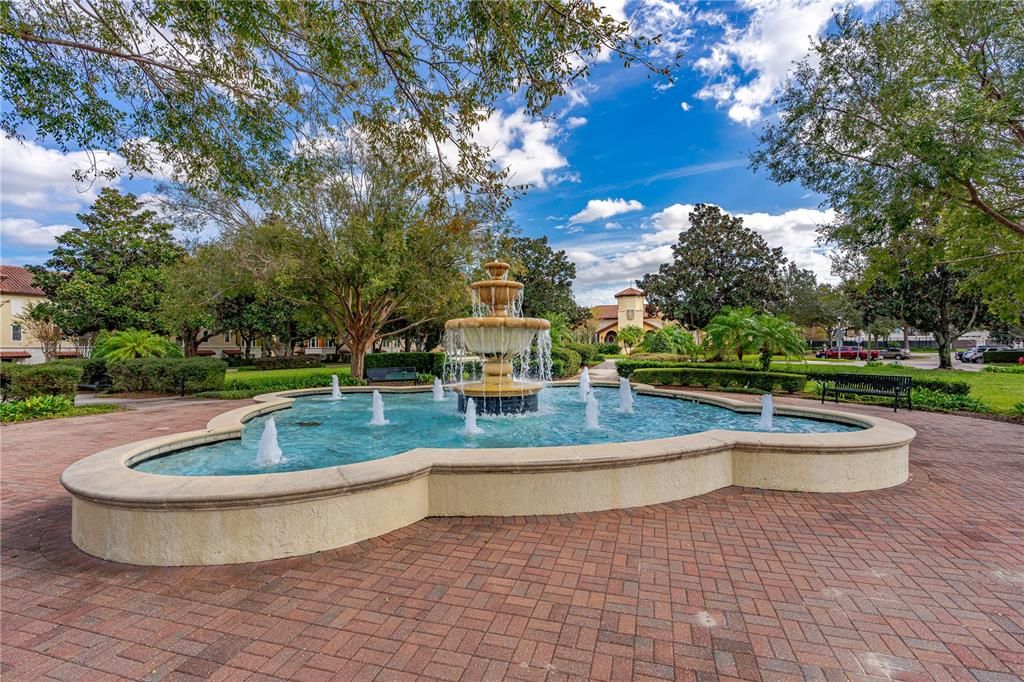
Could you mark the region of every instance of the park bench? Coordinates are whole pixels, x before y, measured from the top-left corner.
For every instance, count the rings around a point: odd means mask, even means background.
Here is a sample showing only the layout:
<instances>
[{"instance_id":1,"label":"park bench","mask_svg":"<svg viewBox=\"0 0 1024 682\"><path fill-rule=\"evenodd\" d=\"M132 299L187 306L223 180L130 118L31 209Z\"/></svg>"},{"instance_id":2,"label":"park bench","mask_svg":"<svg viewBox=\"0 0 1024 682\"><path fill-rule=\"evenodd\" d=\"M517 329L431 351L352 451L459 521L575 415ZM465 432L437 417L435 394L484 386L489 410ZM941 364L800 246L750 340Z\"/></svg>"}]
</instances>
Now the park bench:
<instances>
[{"instance_id":1,"label":"park bench","mask_svg":"<svg viewBox=\"0 0 1024 682\"><path fill-rule=\"evenodd\" d=\"M366 377L371 384L380 383L403 382L414 382L418 379L418 374L415 367L382 367L378 368L366 368Z\"/></svg>"},{"instance_id":2,"label":"park bench","mask_svg":"<svg viewBox=\"0 0 1024 682\"><path fill-rule=\"evenodd\" d=\"M855 374L835 374L816 379L821 386L821 400L822 404L830 395L838 402L840 394L849 394L888 397L893 398L893 408L895 412L902 401L908 409L912 409L911 397L912 377L906 376Z\"/></svg>"},{"instance_id":3,"label":"park bench","mask_svg":"<svg viewBox=\"0 0 1024 682\"><path fill-rule=\"evenodd\" d=\"M112 386L112 377L108 374L104 374L99 376L95 382L89 383L80 383L78 386L78 390L83 391L92 391L97 392L105 390L109 390Z\"/></svg>"}]
</instances>

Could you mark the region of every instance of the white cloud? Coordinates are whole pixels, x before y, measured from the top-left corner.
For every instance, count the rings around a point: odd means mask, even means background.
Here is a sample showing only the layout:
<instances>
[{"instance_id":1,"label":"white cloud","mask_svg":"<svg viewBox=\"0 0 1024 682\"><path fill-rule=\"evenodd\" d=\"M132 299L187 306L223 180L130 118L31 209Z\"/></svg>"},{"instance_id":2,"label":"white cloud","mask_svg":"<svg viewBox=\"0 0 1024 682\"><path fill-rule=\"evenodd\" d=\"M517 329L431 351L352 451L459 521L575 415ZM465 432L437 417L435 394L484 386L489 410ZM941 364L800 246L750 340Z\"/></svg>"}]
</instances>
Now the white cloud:
<instances>
[{"instance_id":1,"label":"white cloud","mask_svg":"<svg viewBox=\"0 0 1024 682\"><path fill-rule=\"evenodd\" d=\"M637 3L635 13L632 19L632 25L635 33L648 38L660 37L659 43L652 47L651 53L654 58L674 58L676 54L685 50L694 33L692 26L695 16L691 3L684 0L646 0L641 3Z\"/></svg>"},{"instance_id":2,"label":"white cloud","mask_svg":"<svg viewBox=\"0 0 1024 682\"><path fill-rule=\"evenodd\" d=\"M721 107L727 107L731 120L750 125L763 117L763 109L780 90L794 63L807 55L813 41L829 24L834 9L841 5L834 0L743 0L741 7L749 11L747 24L741 27L728 23L718 12L697 17L712 24L724 26L723 37L711 47L710 54L696 61L696 65L711 81L697 93L698 98L713 100ZM859 0L862 7L871 6L877 0Z\"/></svg>"},{"instance_id":3,"label":"white cloud","mask_svg":"<svg viewBox=\"0 0 1024 682\"><path fill-rule=\"evenodd\" d=\"M586 306L613 302L612 295L645 274L657 271L660 265L671 261L673 244L678 240L679 233L690 228L688 214L695 208L690 204L674 204L652 215L647 223L648 229L638 234L632 230L603 232L568 240L555 246L566 250L568 257L577 265L577 276L574 287L578 300ZM745 226L758 232L771 247L782 247L785 255L799 266L814 271L820 281L833 281L828 248L816 245L816 226L834 219L834 211L800 208L778 214L762 213L732 213L743 220Z\"/></svg>"},{"instance_id":4,"label":"white cloud","mask_svg":"<svg viewBox=\"0 0 1024 682\"><path fill-rule=\"evenodd\" d=\"M622 224L613 221L605 223L604 228L608 230L613 230L622 229Z\"/></svg>"},{"instance_id":5,"label":"white cloud","mask_svg":"<svg viewBox=\"0 0 1024 682\"><path fill-rule=\"evenodd\" d=\"M569 222L575 224L587 223L625 213L643 209L643 204L636 200L620 199L589 200L585 208L570 217Z\"/></svg>"},{"instance_id":6,"label":"white cloud","mask_svg":"<svg viewBox=\"0 0 1024 682\"><path fill-rule=\"evenodd\" d=\"M13 246L31 248L53 248L56 244L55 238L74 227L64 224L44 225L33 219L21 218L5 218L0 219L0 237L5 248L9 248Z\"/></svg>"},{"instance_id":7,"label":"white cloud","mask_svg":"<svg viewBox=\"0 0 1024 682\"><path fill-rule=\"evenodd\" d=\"M96 152L80 151L67 153L44 147L31 141L20 142L5 136L0 136L0 156L4 162L0 166L0 185L2 189L0 200L5 205L28 209L39 209L49 211L75 211L92 203L102 188L116 183L101 177L89 183L75 181L74 170L86 170L95 163L101 169L119 169L125 166L124 159L116 154L100 151Z\"/></svg>"},{"instance_id":8,"label":"white cloud","mask_svg":"<svg viewBox=\"0 0 1024 682\"><path fill-rule=\"evenodd\" d=\"M584 117L572 116L566 119L566 127L570 129L576 128L584 125L589 121Z\"/></svg>"},{"instance_id":9,"label":"white cloud","mask_svg":"<svg viewBox=\"0 0 1024 682\"><path fill-rule=\"evenodd\" d=\"M690 111L692 107L688 102L684 101L683 100L680 104L680 108L685 112L686 112Z\"/></svg>"},{"instance_id":10,"label":"white cloud","mask_svg":"<svg viewBox=\"0 0 1024 682\"><path fill-rule=\"evenodd\" d=\"M481 124L475 137L476 142L489 150L497 166L509 169L508 183L513 184L529 184L541 189L561 181L578 181L578 176L570 173L556 174L558 170L568 166L568 162L558 149L557 143L562 131L556 123L530 118L523 109L508 113L496 110Z\"/></svg>"}]
</instances>

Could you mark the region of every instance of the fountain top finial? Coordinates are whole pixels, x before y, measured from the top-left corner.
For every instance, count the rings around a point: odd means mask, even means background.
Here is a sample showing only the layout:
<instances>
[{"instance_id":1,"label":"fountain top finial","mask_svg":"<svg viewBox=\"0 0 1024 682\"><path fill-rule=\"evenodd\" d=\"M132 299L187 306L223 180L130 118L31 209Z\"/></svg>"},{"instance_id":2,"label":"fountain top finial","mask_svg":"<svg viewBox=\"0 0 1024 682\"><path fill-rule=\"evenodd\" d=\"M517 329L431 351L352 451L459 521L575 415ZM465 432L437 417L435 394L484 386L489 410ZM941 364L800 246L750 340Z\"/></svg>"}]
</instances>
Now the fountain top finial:
<instances>
[{"instance_id":1,"label":"fountain top finial","mask_svg":"<svg viewBox=\"0 0 1024 682\"><path fill-rule=\"evenodd\" d=\"M483 266L490 276L492 280L496 280L505 279L510 268L508 263L496 260L487 263Z\"/></svg>"}]
</instances>

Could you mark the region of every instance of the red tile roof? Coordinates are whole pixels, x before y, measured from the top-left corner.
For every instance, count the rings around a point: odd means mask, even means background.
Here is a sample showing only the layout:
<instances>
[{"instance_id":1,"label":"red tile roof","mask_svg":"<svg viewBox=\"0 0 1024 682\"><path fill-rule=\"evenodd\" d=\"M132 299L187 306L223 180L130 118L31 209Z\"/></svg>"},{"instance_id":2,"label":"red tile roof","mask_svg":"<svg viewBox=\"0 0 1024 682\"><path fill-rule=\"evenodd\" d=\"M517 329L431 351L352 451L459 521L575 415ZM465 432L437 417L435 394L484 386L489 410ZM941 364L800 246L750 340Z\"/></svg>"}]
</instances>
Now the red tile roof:
<instances>
[{"instance_id":1,"label":"red tile roof","mask_svg":"<svg viewBox=\"0 0 1024 682\"><path fill-rule=\"evenodd\" d=\"M642 296L643 292L635 288L631 287L614 294L616 298L626 296Z\"/></svg>"},{"instance_id":2,"label":"red tile roof","mask_svg":"<svg viewBox=\"0 0 1024 682\"><path fill-rule=\"evenodd\" d=\"M600 320L607 319L617 319L617 313L618 307L614 304L609 304L607 305L603 305L593 306L591 309L595 318Z\"/></svg>"},{"instance_id":3,"label":"red tile roof","mask_svg":"<svg viewBox=\"0 0 1024 682\"><path fill-rule=\"evenodd\" d=\"M16 359L29 358L31 357L31 353L24 351L0 351L0 359Z\"/></svg>"},{"instance_id":4,"label":"red tile roof","mask_svg":"<svg viewBox=\"0 0 1024 682\"><path fill-rule=\"evenodd\" d=\"M33 275L30 271L22 267L3 265L0 268L0 293L27 295L30 296L46 296L44 291L32 285Z\"/></svg>"}]
</instances>

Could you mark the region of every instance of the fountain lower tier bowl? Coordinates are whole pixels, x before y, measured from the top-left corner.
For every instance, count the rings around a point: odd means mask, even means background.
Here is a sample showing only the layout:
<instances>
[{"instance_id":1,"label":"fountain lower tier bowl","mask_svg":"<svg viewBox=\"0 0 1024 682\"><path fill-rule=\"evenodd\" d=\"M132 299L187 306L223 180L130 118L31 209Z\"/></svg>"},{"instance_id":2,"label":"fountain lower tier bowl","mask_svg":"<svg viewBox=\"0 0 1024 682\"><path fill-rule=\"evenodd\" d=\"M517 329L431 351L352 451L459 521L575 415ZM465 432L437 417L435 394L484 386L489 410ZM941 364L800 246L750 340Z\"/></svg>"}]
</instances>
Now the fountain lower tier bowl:
<instances>
[{"instance_id":1,"label":"fountain lower tier bowl","mask_svg":"<svg viewBox=\"0 0 1024 682\"><path fill-rule=\"evenodd\" d=\"M539 383L513 380L511 358L529 349L538 333L551 327L547 320L534 318L515 318L494 316L479 318L462 318L449 321L445 329L459 331L462 336L462 343L468 351L485 356L482 381L459 385L454 389L459 396L459 411L465 412L469 398L473 398L476 411L482 414L514 414L537 411L537 394L543 386Z\"/></svg>"}]
</instances>

